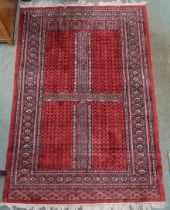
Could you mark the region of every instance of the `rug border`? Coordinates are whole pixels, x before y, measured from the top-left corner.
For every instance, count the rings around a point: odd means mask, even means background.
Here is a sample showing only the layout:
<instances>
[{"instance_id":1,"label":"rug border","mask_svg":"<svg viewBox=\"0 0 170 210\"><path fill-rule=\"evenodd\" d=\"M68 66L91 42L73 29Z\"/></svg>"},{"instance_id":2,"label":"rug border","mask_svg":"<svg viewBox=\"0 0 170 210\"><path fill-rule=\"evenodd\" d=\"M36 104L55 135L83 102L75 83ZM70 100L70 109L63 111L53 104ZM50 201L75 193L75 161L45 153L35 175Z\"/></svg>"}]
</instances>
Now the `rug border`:
<instances>
[{"instance_id":1,"label":"rug border","mask_svg":"<svg viewBox=\"0 0 170 210\"><path fill-rule=\"evenodd\" d=\"M153 68L152 64L151 49L150 35L149 28L149 22L147 10L147 7L144 7L144 27L146 35L145 40L146 38L147 55L147 59L149 78L150 84L151 98L152 102L153 118L153 124L154 132L155 140L154 138L155 144L155 151L157 159L157 164L158 178L160 189L161 198L165 200L165 192L163 182L163 174L162 161L160 147L159 129L158 122L158 116L155 92L154 83Z\"/></svg>"},{"instance_id":2,"label":"rug border","mask_svg":"<svg viewBox=\"0 0 170 210\"><path fill-rule=\"evenodd\" d=\"M18 28L18 33L16 49L16 57L14 74L13 91L13 96L11 110L10 124L9 133L9 138L7 150L6 157L6 162L5 169L7 173L7 174L4 180L4 185L2 197L3 199L1 200L5 201L5 198L8 190L9 182L10 182L8 174L10 171L11 165L10 167L12 152L13 144L14 140L13 138L15 119L16 108L17 98L17 83L19 68L20 63L21 47L21 41L23 25L24 15L20 10Z\"/></svg>"},{"instance_id":3,"label":"rug border","mask_svg":"<svg viewBox=\"0 0 170 210\"><path fill-rule=\"evenodd\" d=\"M160 194L161 196L159 200L149 200L143 199L146 201L138 200L114 200L106 202L106 200L90 201L18 201L14 200L7 201L6 199L8 191L9 181L10 183L9 177L11 176L6 176L4 182L3 194L2 201L6 203L11 203L11 202L15 203L34 204L86 204L91 203L89 204L106 203L123 203L147 203L151 202L158 203L165 201L165 193L163 184L162 179L162 167L160 147L159 139L158 122L157 112L156 105L156 100L154 88L153 72L151 56L151 51L149 31L149 26L147 10L147 5L139 5L109 6L90 6L78 6L81 7L100 8L98 7L105 8L119 8L136 7L143 8L144 16L144 29L146 34L145 39L146 39L147 55L147 60L149 77L150 85L151 99L152 103L154 132L155 140L154 138L155 144L155 151L157 159L157 169L158 173L157 176L159 184L160 190ZM15 119L16 106L17 98L17 82L19 69L21 49L23 22L24 15L23 10L31 10L41 8L41 9L54 8L65 8L66 6L48 6L50 7L28 7L20 8L19 20L18 29L18 37L16 51L16 57L14 77L13 98L12 103L10 123L8 147L6 157L6 167L7 175L10 171L10 167L12 152L13 138ZM68 6L66 7L77 7L75 6Z\"/></svg>"}]
</instances>

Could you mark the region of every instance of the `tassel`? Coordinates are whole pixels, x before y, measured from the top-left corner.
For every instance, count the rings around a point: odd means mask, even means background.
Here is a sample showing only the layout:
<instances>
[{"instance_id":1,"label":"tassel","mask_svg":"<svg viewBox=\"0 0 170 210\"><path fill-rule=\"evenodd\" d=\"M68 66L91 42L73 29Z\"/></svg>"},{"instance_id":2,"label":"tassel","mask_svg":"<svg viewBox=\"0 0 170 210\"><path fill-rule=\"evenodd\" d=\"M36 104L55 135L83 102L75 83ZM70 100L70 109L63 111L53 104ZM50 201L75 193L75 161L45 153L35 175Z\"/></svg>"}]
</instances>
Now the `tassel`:
<instances>
[{"instance_id":1,"label":"tassel","mask_svg":"<svg viewBox=\"0 0 170 210\"><path fill-rule=\"evenodd\" d=\"M75 2L73 1L60 1L56 0L56 1L49 0L43 1L45 0L33 0L30 2L24 2L20 3L20 7L34 7L38 6L38 7L55 6L70 6L68 5L75 6L85 6L102 5L134 5L138 5L150 3L148 1L140 0L141 1L131 0L113 0L105 2L104 2L101 0L94 1L90 0L79 0Z\"/></svg>"},{"instance_id":2,"label":"tassel","mask_svg":"<svg viewBox=\"0 0 170 210\"><path fill-rule=\"evenodd\" d=\"M146 210L159 209L163 209L167 207L168 205L164 202L158 202L150 203L146 202L144 203L125 203L101 204L103 203L97 204L53 204L55 205L49 204L20 204L0 203L0 207L7 207L11 209L9 210L14 210L17 208L23 208L27 210L40 210L43 208L45 208L45 210L80 210L80 208L83 210Z\"/></svg>"}]
</instances>

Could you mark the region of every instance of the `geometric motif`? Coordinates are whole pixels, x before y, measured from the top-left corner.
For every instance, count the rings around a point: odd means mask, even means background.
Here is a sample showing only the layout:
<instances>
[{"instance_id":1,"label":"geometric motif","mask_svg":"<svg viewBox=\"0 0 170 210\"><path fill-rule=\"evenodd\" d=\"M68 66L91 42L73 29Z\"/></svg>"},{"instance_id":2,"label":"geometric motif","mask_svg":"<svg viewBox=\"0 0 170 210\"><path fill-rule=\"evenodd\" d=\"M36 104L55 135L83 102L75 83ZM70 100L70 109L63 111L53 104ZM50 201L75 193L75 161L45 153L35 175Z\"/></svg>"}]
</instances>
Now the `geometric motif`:
<instances>
[{"instance_id":1,"label":"geometric motif","mask_svg":"<svg viewBox=\"0 0 170 210\"><path fill-rule=\"evenodd\" d=\"M3 198L4 202L42 203L81 203L140 202L161 201L165 200L162 182L162 173L158 137L158 131L156 115L148 31L146 7L142 6L124 6L114 7L71 7L31 8L21 9L15 79L15 85L8 152L6 169L8 173L5 182Z\"/></svg>"}]
</instances>

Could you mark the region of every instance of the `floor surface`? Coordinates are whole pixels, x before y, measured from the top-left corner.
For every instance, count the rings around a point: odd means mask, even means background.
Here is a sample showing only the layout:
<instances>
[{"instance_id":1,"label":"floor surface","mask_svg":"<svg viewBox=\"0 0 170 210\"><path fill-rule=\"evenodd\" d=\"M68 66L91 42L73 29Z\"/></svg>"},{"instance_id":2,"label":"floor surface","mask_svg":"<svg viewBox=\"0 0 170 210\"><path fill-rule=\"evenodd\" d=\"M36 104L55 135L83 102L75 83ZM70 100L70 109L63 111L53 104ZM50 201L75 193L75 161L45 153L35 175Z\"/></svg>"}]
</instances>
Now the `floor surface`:
<instances>
[{"instance_id":1,"label":"floor surface","mask_svg":"<svg viewBox=\"0 0 170 210\"><path fill-rule=\"evenodd\" d=\"M150 0L150 4L148 4L149 25L150 29L150 34L152 53L153 71L154 75L155 87L155 91L157 103L158 117L159 122L160 144L162 160L163 168L163 179L165 187L167 203L168 201L170 205L170 175L168 165L167 155L167 151L170 150L170 4L169 0ZM6 153L7 147L8 137L8 133L10 118L11 105L12 101L13 85L13 77L15 58L15 46L10 46L6 44L0 44L0 110L0 168L3 169L5 164ZM0 177L0 197L1 197L3 186L3 179L4 178ZM0 209L7 210L7 207L0 207ZM165 209L170 210L170 206ZM95 0L96 4L99 0ZM94 0L88 0L90 1L94 2ZM17 26L16 31L17 33Z\"/></svg>"}]
</instances>

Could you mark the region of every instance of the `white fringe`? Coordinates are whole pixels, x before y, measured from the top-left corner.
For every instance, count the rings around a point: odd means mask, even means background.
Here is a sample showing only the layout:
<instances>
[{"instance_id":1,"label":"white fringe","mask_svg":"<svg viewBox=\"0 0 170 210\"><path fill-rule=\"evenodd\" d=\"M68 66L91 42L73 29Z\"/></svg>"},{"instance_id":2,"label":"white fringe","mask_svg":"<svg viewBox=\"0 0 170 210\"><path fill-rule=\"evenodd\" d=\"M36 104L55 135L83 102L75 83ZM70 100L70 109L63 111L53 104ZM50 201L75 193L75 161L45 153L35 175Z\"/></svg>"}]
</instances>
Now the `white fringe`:
<instances>
[{"instance_id":1,"label":"white fringe","mask_svg":"<svg viewBox=\"0 0 170 210\"><path fill-rule=\"evenodd\" d=\"M79 210L80 208L83 210L146 210L159 209L163 209L168 206L167 205L165 202L156 202L152 203L147 202L143 203L123 203L105 204L53 204L55 205L47 204L20 204L0 203L0 207L5 207L5 206L10 208L10 210L13 210L17 208L23 208L29 210L40 210L41 208L45 208L45 210L67 210L65 209L72 210Z\"/></svg>"},{"instance_id":2,"label":"white fringe","mask_svg":"<svg viewBox=\"0 0 170 210\"><path fill-rule=\"evenodd\" d=\"M33 0L30 2L22 2L20 3L20 7L34 7L38 6L38 7L55 6L86 6L109 5L118 5L116 6L123 5L145 5L150 2L143 0L137 0L139 1L133 0L111 0L107 2L103 2L102 0L92 1L94 2L89 2L89 0L79 0L75 2L73 1L62 1L61 3L61 0L45 0L47 1L39 0Z\"/></svg>"}]
</instances>

